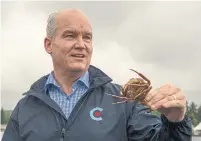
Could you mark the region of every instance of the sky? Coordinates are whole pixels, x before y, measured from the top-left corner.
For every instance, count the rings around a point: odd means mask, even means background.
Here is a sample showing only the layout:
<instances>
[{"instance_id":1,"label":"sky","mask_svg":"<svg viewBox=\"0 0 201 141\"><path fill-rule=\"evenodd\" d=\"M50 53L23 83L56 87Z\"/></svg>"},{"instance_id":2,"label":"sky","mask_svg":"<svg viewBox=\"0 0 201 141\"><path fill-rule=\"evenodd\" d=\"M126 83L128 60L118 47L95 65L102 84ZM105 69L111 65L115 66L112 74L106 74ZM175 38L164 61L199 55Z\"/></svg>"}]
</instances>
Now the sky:
<instances>
[{"instance_id":1,"label":"sky","mask_svg":"<svg viewBox=\"0 0 201 141\"><path fill-rule=\"evenodd\" d=\"M1 81L1 106L7 109L13 109L22 97L22 93L29 90L31 84L44 75L48 74L53 69L50 56L45 52L43 43L45 35L45 31L47 20L49 14L58 10L75 8L83 11L88 17L93 27L94 38L93 43L94 50L92 58L91 64L99 68L111 77L114 83L124 84L132 77L139 77L128 69L135 69L143 74L151 80L153 88L159 87L167 83L171 83L177 87L181 88L189 102L193 101L197 104L201 104L201 41L201 2L155 2L94 2L24 2L26 1L19 2L2 2L1 21L2 37L1 54L2 58Z\"/></svg>"}]
</instances>

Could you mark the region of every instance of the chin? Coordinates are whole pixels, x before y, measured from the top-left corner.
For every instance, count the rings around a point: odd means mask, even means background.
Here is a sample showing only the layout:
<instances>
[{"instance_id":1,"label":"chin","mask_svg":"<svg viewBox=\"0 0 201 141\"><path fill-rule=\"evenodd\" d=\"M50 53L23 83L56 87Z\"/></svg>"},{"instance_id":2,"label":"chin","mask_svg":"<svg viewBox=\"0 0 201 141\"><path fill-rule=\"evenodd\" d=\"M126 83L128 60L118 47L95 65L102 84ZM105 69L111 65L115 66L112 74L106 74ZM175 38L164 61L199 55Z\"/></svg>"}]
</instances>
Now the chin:
<instances>
[{"instance_id":1,"label":"chin","mask_svg":"<svg viewBox=\"0 0 201 141\"><path fill-rule=\"evenodd\" d=\"M70 66L70 70L74 71L75 72L81 72L86 71L87 67L87 65L85 64L74 64Z\"/></svg>"}]
</instances>

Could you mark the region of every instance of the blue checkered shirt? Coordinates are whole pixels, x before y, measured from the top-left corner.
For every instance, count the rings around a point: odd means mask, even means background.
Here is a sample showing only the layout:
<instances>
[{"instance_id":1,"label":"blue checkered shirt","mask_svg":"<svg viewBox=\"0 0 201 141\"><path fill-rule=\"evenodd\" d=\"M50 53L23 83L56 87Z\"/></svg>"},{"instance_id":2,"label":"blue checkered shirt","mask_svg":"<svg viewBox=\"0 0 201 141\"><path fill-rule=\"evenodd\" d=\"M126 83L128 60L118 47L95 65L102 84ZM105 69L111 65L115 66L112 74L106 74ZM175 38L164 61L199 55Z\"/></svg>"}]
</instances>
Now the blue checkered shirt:
<instances>
[{"instance_id":1,"label":"blue checkered shirt","mask_svg":"<svg viewBox=\"0 0 201 141\"><path fill-rule=\"evenodd\" d=\"M88 70L87 72L74 83L73 82L72 89L72 93L68 95L66 94L65 93L57 83L55 80L53 73L54 72L51 72L46 82L45 87L45 91L48 96L54 101L58 104L61 109L66 116L66 118L68 118L74 107L78 101L87 90L88 90L89 86L89 75Z\"/></svg>"}]
</instances>

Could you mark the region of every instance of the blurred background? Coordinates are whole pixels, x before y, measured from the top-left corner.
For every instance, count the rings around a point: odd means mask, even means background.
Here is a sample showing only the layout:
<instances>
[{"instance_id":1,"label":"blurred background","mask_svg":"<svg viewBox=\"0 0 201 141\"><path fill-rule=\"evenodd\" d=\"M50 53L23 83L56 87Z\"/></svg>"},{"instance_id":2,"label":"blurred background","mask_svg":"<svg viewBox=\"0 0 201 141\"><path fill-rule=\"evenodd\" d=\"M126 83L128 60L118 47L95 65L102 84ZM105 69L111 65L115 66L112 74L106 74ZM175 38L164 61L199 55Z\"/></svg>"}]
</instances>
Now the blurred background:
<instances>
[{"instance_id":1,"label":"blurred background","mask_svg":"<svg viewBox=\"0 0 201 141\"><path fill-rule=\"evenodd\" d=\"M140 2L135 1L131 2L91 2L44 2L40 1L30 2L15 2L3 1L1 4L2 45L1 46L2 51L1 90L1 117L2 128L6 124L10 113L21 98L23 92L27 91L32 83L42 76L48 73L52 70L52 65L50 56L45 52L43 43L48 15L53 12L68 8L74 8L82 10L89 18L93 26L94 42L93 40L94 51L91 64L101 69L111 77L115 83L124 84L130 77L137 77L137 75L129 70L130 68L135 69L142 73L150 79L154 88L156 88L166 83L171 83L182 89L186 96L188 101L188 114L192 116L194 127L199 125L200 133L201 111L201 33L201 2L197 1L191 2L183 1ZM195 141L201 140L200 138L194 138Z\"/></svg>"}]
</instances>

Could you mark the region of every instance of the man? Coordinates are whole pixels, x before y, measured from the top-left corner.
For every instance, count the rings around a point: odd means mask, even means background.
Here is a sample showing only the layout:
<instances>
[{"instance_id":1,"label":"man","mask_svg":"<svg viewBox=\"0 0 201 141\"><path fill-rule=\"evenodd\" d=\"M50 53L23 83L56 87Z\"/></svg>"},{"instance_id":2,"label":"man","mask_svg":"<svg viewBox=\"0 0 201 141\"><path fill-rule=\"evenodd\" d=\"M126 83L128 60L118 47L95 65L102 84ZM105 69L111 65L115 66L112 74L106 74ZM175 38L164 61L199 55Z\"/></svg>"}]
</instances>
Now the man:
<instances>
[{"instance_id":1,"label":"man","mask_svg":"<svg viewBox=\"0 0 201 141\"><path fill-rule=\"evenodd\" d=\"M190 119L185 115L186 109L185 103L186 103L185 97L181 90L171 85L167 84L157 89L150 92L145 99L152 108L161 112L161 117L155 116L150 113L147 107L136 102L130 102L119 104L111 104L120 100L109 95L119 95L121 86L111 83L112 79L99 69L89 64L90 63L93 50L92 45L92 27L87 18L83 13L77 10L62 10L49 16L47 28L47 36L44 41L45 50L52 58L54 70L49 74L41 78L33 84L28 92L24 93L25 97L20 100L16 106L11 116L3 137L3 141L95 141L147 141L190 141L192 132Z\"/></svg>"}]
</instances>

